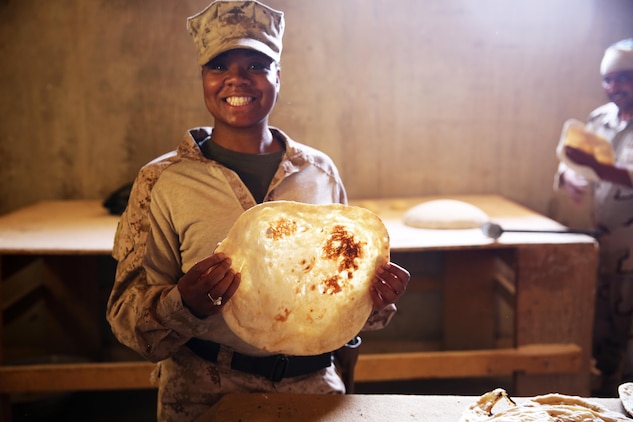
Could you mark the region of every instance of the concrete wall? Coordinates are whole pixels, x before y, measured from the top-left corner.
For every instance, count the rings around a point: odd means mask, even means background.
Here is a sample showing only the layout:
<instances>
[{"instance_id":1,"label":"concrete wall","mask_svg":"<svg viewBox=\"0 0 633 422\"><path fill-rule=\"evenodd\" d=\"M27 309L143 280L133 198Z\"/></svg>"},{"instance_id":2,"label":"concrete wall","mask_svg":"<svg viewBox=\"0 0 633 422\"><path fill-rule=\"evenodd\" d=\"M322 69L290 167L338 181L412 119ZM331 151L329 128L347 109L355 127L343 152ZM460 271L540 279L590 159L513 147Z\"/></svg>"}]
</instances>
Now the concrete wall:
<instances>
[{"instance_id":1,"label":"concrete wall","mask_svg":"<svg viewBox=\"0 0 633 422\"><path fill-rule=\"evenodd\" d=\"M550 186L557 163L553 152L564 120L571 117L584 119L590 110L604 101L597 68L604 48L618 39L633 36L633 2L629 0L403 0L396 2L389 0L269 0L269 4L286 12L287 19L281 97L271 122L299 140L328 152L338 164L351 198L463 193L500 193L545 214L561 214ZM185 28L185 18L203 8L208 0L92 0L1 0L0 7L0 214L43 199L102 198L124 183L132 180L141 165L176 146L188 127L213 124L202 102L199 71L194 60L194 49Z\"/></svg>"}]
</instances>

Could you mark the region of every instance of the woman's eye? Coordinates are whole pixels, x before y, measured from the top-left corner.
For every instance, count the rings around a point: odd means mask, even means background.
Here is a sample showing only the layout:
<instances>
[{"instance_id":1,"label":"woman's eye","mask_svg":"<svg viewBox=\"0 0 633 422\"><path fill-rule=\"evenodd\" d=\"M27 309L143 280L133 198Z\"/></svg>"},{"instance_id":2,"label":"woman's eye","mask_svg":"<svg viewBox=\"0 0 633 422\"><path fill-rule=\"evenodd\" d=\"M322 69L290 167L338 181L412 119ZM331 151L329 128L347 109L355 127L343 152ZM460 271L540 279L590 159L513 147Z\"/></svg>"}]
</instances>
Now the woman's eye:
<instances>
[{"instance_id":1,"label":"woman's eye","mask_svg":"<svg viewBox=\"0 0 633 422\"><path fill-rule=\"evenodd\" d=\"M249 70L253 70L260 71L267 70L271 67L269 65L261 63L253 63L249 66Z\"/></svg>"},{"instance_id":2,"label":"woman's eye","mask_svg":"<svg viewBox=\"0 0 633 422\"><path fill-rule=\"evenodd\" d=\"M204 66L209 70L216 71L222 71L227 69L227 66L219 62L211 62Z\"/></svg>"}]
</instances>

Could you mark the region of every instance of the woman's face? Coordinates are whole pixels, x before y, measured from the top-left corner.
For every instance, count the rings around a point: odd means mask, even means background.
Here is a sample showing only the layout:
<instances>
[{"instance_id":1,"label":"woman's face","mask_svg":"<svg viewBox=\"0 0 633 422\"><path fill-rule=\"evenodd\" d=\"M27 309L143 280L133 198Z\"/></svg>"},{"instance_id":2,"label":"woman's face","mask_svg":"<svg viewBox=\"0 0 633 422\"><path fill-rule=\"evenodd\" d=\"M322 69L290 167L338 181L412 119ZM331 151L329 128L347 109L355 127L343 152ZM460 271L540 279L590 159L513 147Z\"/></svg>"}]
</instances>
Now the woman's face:
<instances>
[{"instance_id":1,"label":"woman's face","mask_svg":"<svg viewBox=\"0 0 633 422\"><path fill-rule=\"evenodd\" d=\"M210 61L203 67L202 76L204 99L207 108L214 118L216 127L220 125L244 128L267 123L267 119L275 104L280 86L280 70L276 63L266 55L252 50L244 49L234 49L221 54Z\"/></svg>"}]
</instances>

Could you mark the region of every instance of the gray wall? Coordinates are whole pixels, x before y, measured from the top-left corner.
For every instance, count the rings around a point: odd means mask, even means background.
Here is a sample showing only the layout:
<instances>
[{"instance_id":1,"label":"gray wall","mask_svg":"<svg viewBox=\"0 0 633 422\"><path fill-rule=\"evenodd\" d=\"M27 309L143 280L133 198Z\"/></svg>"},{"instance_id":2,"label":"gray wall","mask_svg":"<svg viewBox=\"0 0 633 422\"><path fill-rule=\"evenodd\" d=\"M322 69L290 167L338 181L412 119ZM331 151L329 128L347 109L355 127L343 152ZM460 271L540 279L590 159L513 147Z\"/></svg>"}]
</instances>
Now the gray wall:
<instances>
[{"instance_id":1,"label":"gray wall","mask_svg":"<svg viewBox=\"0 0 633 422\"><path fill-rule=\"evenodd\" d=\"M317 1L271 0L267 3L286 12L287 21L280 101L271 121L297 139L327 152L337 161L351 198L463 193L499 193L550 216L560 211L551 188L556 162L554 151L564 119L572 117L584 119L590 110L604 101L597 68L604 48L618 39L633 36L633 0L399 0L323 0ZM185 18L206 6L207 0L94 0L0 0L0 139L0 214L43 199L101 198L133 177L141 165L175 147L189 126L213 124L202 102L199 71L194 60L194 49L185 28Z\"/></svg>"}]
</instances>

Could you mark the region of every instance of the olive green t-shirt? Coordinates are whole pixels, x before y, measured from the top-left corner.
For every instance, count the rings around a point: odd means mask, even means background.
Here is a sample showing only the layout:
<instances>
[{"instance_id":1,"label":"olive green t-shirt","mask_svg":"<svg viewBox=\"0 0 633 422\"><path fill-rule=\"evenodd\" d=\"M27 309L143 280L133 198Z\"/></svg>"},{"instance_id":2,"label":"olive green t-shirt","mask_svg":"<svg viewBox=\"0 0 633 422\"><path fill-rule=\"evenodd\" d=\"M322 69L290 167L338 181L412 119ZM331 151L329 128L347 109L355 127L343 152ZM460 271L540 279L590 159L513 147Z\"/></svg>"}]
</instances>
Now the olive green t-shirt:
<instances>
[{"instance_id":1,"label":"olive green t-shirt","mask_svg":"<svg viewBox=\"0 0 633 422\"><path fill-rule=\"evenodd\" d=\"M214 142L208 136L200 145L201 150L205 157L216 161L237 173L241 179L248 188L255 199L257 203L262 203L268 191L269 186L278 168L285 150L264 154L249 154L232 151L224 148Z\"/></svg>"}]
</instances>

